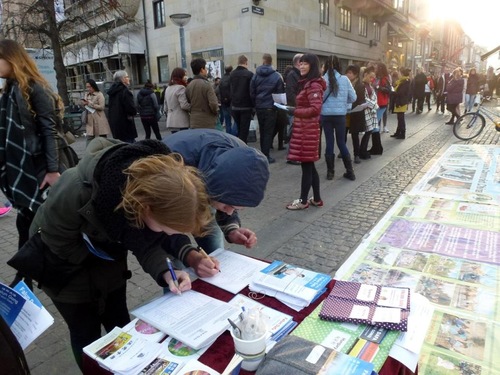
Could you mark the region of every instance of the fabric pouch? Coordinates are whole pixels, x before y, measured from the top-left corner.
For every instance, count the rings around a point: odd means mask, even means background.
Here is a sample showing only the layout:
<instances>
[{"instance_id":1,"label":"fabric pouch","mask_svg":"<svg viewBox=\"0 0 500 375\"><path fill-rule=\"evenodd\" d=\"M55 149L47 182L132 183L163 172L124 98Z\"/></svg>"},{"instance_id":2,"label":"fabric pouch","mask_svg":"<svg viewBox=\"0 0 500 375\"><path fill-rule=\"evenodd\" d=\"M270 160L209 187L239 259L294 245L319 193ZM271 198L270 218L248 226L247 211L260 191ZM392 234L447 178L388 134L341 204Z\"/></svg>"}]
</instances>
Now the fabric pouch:
<instances>
[{"instance_id":1,"label":"fabric pouch","mask_svg":"<svg viewBox=\"0 0 500 375\"><path fill-rule=\"evenodd\" d=\"M316 375L328 358L332 350L302 338L294 336L287 336L276 344L266 355L265 359L259 366L255 375L274 375L278 374L297 375Z\"/></svg>"},{"instance_id":2,"label":"fabric pouch","mask_svg":"<svg viewBox=\"0 0 500 375\"><path fill-rule=\"evenodd\" d=\"M6 263L17 270L23 275L37 281L39 288L45 286L51 289L57 294L67 285L69 281L79 273L83 268L83 264L73 264L59 257L50 250L42 240L40 231L38 231L25 243L11 259Z\"/></svg>"}]
</instances>

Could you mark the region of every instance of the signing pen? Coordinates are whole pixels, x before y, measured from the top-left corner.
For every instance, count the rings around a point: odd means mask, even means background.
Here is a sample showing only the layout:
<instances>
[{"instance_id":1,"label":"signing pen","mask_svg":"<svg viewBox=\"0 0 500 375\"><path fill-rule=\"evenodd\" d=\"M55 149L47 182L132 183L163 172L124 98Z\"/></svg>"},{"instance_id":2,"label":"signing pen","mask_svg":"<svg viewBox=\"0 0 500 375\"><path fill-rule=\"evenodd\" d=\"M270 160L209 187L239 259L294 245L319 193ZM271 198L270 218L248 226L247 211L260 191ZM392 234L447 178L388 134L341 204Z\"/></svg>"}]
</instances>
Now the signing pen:
<instances>
[{"instance_id":1,"label":"signing pen","mask_svg":"<svg viewBox=\"0 0 500 375\"><path fill-rule=\"evenodd\" d=\"M199 246L198 245L198 250L199 252L203 257L204 258L210 259L209 255L204 251L204 249ZM220 268L218 271L221 272ZM214 265L214 270L215 268L215 263Z\"/></svg>"},{"instance_id":2,"label":"signing pen","mask_svg":"<svg viewBox=\"0 0 500 375\"><path fill-rule=\"evenodd\" d=\"M174 270L171 260L168 258L166 258L167 264L173 281L175 286L176 286L179 291L179 295L180 293L179 285L178 281L177 276Z\"/></svg>"}]
</instances>

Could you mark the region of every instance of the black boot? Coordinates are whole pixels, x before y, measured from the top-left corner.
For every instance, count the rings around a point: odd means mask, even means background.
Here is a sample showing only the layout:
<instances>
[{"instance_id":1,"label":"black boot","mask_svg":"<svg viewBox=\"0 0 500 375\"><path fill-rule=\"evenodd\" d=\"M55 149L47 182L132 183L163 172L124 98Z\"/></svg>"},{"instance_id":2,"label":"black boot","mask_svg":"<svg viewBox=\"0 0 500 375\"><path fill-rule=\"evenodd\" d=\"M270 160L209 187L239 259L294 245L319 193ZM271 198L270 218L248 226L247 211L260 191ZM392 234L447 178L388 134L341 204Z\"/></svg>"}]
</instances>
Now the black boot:
<instances>
[{"instance_id":1,"label":"black boot","mask_svg":"<svg viewBox=\"0 0 500 375\"><path fill-rule=\"evenodd\" d=\"M344 177L353 181L356 179L353 169L352 162L350 156L350 155L347 156L342 158L343 160L344 165L346 169L346 173L343 174Z\"/></svg>"},{"instance_id":2,"label":"black boot","mask_svg":"<svg viewBox=\"0 0 500 375\"><path fill-rule=\"evenodd\" d=\"M329 154L325 154L325 158L327 166L327 180L333 180L334 176L334 166L335 158L334 154L328 155Z\"/></svg>"},{"instance_id":3,"label":"black boot","mask_svg":"<svg viewBox=\"0 0 500 375\"><path fill-rule=\"evenodd\" d=\"M375 132L377 133L372 133L372 147L368 152L372 155L382 155L383 151L383 148L381 142L380 132Z\"/></svg>"}]
</instances>

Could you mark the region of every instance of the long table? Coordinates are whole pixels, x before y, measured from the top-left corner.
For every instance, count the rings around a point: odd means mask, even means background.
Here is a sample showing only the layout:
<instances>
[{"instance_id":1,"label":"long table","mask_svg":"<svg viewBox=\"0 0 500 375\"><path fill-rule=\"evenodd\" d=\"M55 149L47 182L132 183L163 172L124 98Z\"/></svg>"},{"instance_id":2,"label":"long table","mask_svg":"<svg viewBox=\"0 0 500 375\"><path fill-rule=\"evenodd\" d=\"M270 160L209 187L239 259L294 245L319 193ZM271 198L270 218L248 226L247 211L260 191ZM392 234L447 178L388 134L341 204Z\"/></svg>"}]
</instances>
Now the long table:
<instances>
[{"instance_id":1,"label":"long table","mask_svg":"<svg viewBox=\"0 0 500 375\"><path fill-rule=\"evenodd\" d=\"M234 345L229 331L225 331L198 360L219 372L222 373L234 354ZM329 284L325 293L313 303L299 312L295 311L274 298L265 296L258 301L267 306L293 316L294 321L300 324L328 295L333 287L335 282L333 279ZM233 294L200 280L195 280L192 285L192 289L220 300L227 302L231 300L234 296ZM409 375L418 374L418 368L415 374L395 359L388 357L378 375ZM97 362L84 354L83 363L83 373L89 375L105 375L112 373L100 367ZM239 293L241 294L248 295L250 289L246 288ZM242 369L240 374L245 375L255 374Z\"/></svg>"}]
</instances>

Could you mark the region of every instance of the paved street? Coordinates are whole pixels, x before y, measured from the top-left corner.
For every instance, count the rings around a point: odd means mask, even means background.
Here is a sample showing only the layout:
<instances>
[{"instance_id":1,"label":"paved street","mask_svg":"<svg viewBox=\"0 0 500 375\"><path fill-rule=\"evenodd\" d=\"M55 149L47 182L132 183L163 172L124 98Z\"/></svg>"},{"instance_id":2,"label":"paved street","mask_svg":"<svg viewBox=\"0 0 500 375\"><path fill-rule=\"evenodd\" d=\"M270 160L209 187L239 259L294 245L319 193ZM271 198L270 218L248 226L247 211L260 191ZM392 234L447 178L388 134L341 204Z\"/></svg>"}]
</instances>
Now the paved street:
<instances>
[{"instance_id":1,"label":"paved street","mask_svg":"<svg viewBox=\"0 0 500 375\"><path fill-rule=\"evenodd\" d=\"M450 117L439 115L434 110L419 115L407 114L407 140L397 140L386 134L381 135L385 153L355 166L356 181L350 181L342 177L345 170L340 159L336 159L336 175L333 181L326 181L326 169L324 158L317 163L321 180L322 198L326 205L321 208L312 207L303 211L286 211L285 204L299 197L301 167L285 164L286 151L271 151L277 162L270 166L271 176L264 202L258 208L241 210L242 223L256 232L259 240L257 247L249 251L235 247L229 247L237 251L268 260L279 259L322 272L333 274L401 194L410 188L449 145L461 142L453 136L451 126L443 125ZM68 331L62 319L44 293L36 288L36 293L55 319L54 325L26 349L27 360L34 375L41 375L61 373L79 373L73 359L70 348ZM15 227L15 212L0 219L0 282L9 283L14 275L14 270L5 264L16 250L17 238ZM163 292L140 268L131 255L129 261L133 276L128 285L128 304L130 309ZM488 123L483 135L470 143L500 145L500 134ZM81 137L73 146L80 155L85 147L85 140ZM389 127L393 133L396 126L396 115L389 115ZM137 127L142 139L144 132L138 119ZM250 143L254 148L258 143ZM165 127L163 118L161 128Z\"/></svg>"}]
</instances>

